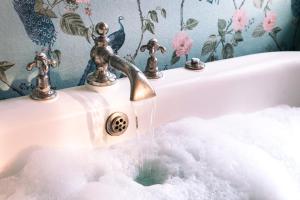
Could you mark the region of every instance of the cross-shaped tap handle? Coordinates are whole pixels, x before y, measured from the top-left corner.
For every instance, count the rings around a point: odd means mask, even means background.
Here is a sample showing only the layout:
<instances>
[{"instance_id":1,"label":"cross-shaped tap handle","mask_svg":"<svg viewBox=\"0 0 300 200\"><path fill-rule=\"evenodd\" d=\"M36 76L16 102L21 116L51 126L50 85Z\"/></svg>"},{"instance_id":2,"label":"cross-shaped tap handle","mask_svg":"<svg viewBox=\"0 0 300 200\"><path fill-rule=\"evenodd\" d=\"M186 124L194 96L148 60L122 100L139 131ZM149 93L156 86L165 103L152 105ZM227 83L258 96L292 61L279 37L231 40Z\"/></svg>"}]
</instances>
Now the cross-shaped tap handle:
<instances>
[{"instance_id":1,"label":"cross-shaped tap handle","mask_svg":"<svg viewBox=\"0 0 300 200\"><path fill-rule=\"evenodd\" d=\"M147 49L148 50L151 57L154 57L157 51L161 51L161 53L165 53L166 52L166 48L162 46L159 44L157 39L152 39L145 45L141 46L140 51L143 52Z\"/></svg>"},{"instance_id":2,"label":"cross-shaped tap handle","mask_svg":"<svg viewBox=\"0 0 300 200\"><path fill-rule=\"evenodd\" d=\"M49 66L53 67L53 68L57 66L57 61L53 60L48 58L46 54L42 52L39 52L38 54L37 52L33 62L29 63L27 66L27 70L30 71L31 71L33 67L41 68L40 67L44 68L46 69L43 69L47 71L46 74L48 71Z\"/></svg>"},{"instance_id":3,"label":"cross-shaped tap handle","mask_svg":"<svg viewBox=\"0 0 300 200\"><path fill-rule=\"evenodd\" d=\"M30 71L34 68L38 68L39 72L38 76L36 78L36 85L33 91L32 90L31 98L35 100L47 100L52 99L56 97L56 91L53 89L51 87L48 74L49 70L49 66L53 67L57 67L57 63L55 60L49 59L45 53L41 52L37 53L35 57L33 62L29 63L26 67L28 71Z\"/></svg>"},{"instance_id":4,"label":"cross-shaped tap handle","mask_svg":"<svg viewBox=\"0 0 300 200\"><path fill-rule=\"evenodd\" d=\"M145 45L141 46L140 51L143 52L147 49L149 51L150 57L148 58L146 67L144 72L147 78L152 79L157 79L162 77L162 73L159 71L158 66L158 60L155 55L157 51L161 51L161 53L165 53L166 52L166 48L162 46L158 43L157 39L152 39Z\"/></svg>"}]
</instances>

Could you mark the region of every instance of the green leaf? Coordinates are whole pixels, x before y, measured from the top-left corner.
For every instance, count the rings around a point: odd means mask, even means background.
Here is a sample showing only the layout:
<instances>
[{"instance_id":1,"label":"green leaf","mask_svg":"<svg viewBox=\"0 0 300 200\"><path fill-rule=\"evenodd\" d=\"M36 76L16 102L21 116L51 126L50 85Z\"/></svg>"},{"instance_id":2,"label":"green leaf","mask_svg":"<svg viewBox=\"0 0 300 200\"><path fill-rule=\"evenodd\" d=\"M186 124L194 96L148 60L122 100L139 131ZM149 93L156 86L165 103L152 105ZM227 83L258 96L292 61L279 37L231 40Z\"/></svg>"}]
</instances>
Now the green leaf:
<instances>
[{"instance_id":1,"label":"green leaf","mask_svg":"<svg viewBox=\"0 0 300 200\"><path fill-rule=\"evenodd\" d=\"M218 19L218 32L221 37L221 39L224 43L225 42L225 38L226 34L225 27L226 29L227 24L226 20L222 19Z\"/></svg>"},{"instance_id":2,"label":"green leaf","mask_svg":"<svg viewBox=\"0 0 300 200\"><path fill-rule=\"evenodd\" d=\"M53 5L57 4L60 0L54 0L52 4Z\"/></svg>"},{"instance_id":3,"label":"green leaf","mask_svg":"<svg viewBox=\"0 0 300 200\"><path fill-rule=\"evenodd\" d=\"M233 58L234 56L234 49L232 45L233 44L228 43L223 47L222 51L222 55L224 59Z\"/></svg>"},{"instance_id":4,"label":"green leaf","mask_svg":"<svg viewBox=\"0 0 300 200\"><path fill-rule=\"evenodd\" d=\"M6 75L4 71L0 71L0 80L2 80L6 82L7 80L7 79Z\"/></svg>"},{"instance_id":5,"label":"green leaf","mask_svg":"<svg viewBox=\"0 0 300 200\"><path fill-rule=\"evenodd\" d=\"M67 34L72 35L82 36L87 38L89 28L85 27L84 23L80 15L76 13L65 13L62 17L60 21L60 26L63 32Z\"/></svg>"},{"instance_id":6,"label":"green leaf","mask_svg":"<svg viewBox=\"0 0 300 200\"><path fill-rule=\"evenodd\" d=\"M8 80L4 71L0 71L0 80L5 81L3 82L8 82Z\"/></svg>"},{"instance_id":7,"label":"green leaf","mask_svg":"<svg viewBox=\"0 0 300 200\"><path fill-rule=\"evenodd\" d=\"M264 8L264 12L271 11L271 7L270 9L269 4Z\"/></svg>"},{"instance_id":8,"label":"green leaf","mask_svg":"<svg viewBox=\"0 0 300 200\"><path fill-rule=\"evenodd\" d=\"M145 30L148 30L150 33L155 34L155 27L154 23L150 21L146 21L145 24Z\"/></svg>"},{"instance_id":9,"label":"green leaf","mask_svg":"<svg viewBox=\"0 0 300 200\"><path fill-rule=\"evenodd\" d=\"M51 58L55 60L57 62L57 66L59 66L61 62L61 55L62 57L61 53L62 55L61 51L56 49L57 50L55 50L49 53L51 53Z\"/></svg>"},{"instance_id":10,"label":"green leaf","mask_svg":"<svg viewBox=\"0 0 300 200\"><path fill-rule=\"evenodd\" d=\"M35 0L34 9L35 12L37 13L41 10L43 9L43 3L44 5L43 0Z\"/></svg>"},{"instance_id":11,"label":"green leaf","mask_svg":"<svg viewBox=\"0 0 300 200\"><path fill-rule=\"evenodd\" d=\"M216 47L217 43L217 37L216 35L213 35L209 36L209 38L204 44L202 48L202 50L201 55L203 56L208 54L214 51Z\"/></svg>"},{"instance_id":12,"label":"green leaf","mask_svg":"<svg viewBox=\"0 0 300 200\"><path fill-rule=\"evenodd\" d=\"M238 46L238 42L237 41L233 39L232 42L233 47L234 46Z\"/></svg>"},{"instance_id":13,"label":"green leaf","mask_svg":"<svg viewBox=\"0 0 300 200\"><path fill-rule=\"evenodd\" d=\"M227 24L226 20L222 19L218 19L218 27L219 31L224 30L226 28Z\"/></svg>"},{"instance_id":14,"label":"green leaf","mask_svg":"<svg viewBox=\"0 0 300 200\"><path fill-rule=\"evenodd\" d=\"M149 10L150 17L152 21L158 23L158 16L156 11L154 10L150 11Z\"/></svg>"},{"instance_id":15,"label":"green leaf","mask_svg":"<svg viewBox=\"0 0 300 200\"><path fill-rule=\"evenodd\" d=\"M57 18L57 15L50 9L44 9L40 14L44 15L50 18Z\"/></svg>"},{"instance_id":16,"label":"green leaf","mask_svg":"<svg viewBox=\"0 0 300 200\"><path fill-rule=\"evenodd\" d=\"M0 61L0 80L5 81L3 82L8 82L5 72L7 70L14 66L16 64L6 61Z\"/></svg>"},{"instance_id":17,"label":"green leaf","mask_svg":"<svg viewBox=\"0 0 300 200\"><path fill-rule=\"evenodd\" d=\"M176 55L176 51L174 51L172 55L171 61L171 65L173 65L179 61L180 59L181 58Z\"/></svg>"},{"instance_id":18,"label":"green leaf","mask_svg":"<svg viewBox=\"0 0 300 200\"><path fill-rule=\"evenodd\" d=\"M166 10L163 8L161 10L161 14L165 19L167 15L167 14Z\"/></svg>"},{"instance_id":19,"label":"green leaf","mask_svg":"<svg viewBox=\"0 0 300 200\"><path fill-rule=\"evenodd\" d=\"M275 38L277 38L277 34L282 30L280 27L277 27L273 28L273 29L270 33L271 36Z\"/></svg>"},{"instance_id":20,"label":"green leaf","mask_svg":"<svg viewBox=\"0 0 300 200\"><path fill-rule=\"evenodd\" d=\"M4 71L3 72L9 69L15 65L16 64L6 61L0 61L0 71Z\"/></svg>"},{"instance_id":21,"label":"green leaf","mask_svg":"<svg viewBox=\"0 0 300 200\"><path fill-rule=\"evenodd\" d=\"M264 1L265 0L253 0L253 5L257 8L261 9L263 5Z\"/></svg>"},{"instance_id":22,"label":"green leaf","mask_svg":"<svg viewBox=\"0 0 300 200\"><path fill-rule=\"evenodd\" d=\"M44 4L43 0L37 0L35 1L34 10L37 14L46 16L50 18L57 18L57 16L51 9L45 8L44 9Z\"/></svg>"},{"instance_id":23,"label":"green leaf","mask_svg":"<svg viewBox=\"0 0 300 200\"><path fill-rule=\"evenodd\" d=\"M252 34L252 36L256 38L259 37L263 36L265 33L265 31L263 27L263 24L262 23L258 25L254 30Z\"/></svg>"},{"instance_id":24,"label":"green leaf","mask_svg":"<svg viewBox=\"0 0 300 200\"><path fill-rule=\"evenodd\" d=\"M280 27L276 27L274 28L273 28L272 32L275 34L279 33L282 29Z\"/></svg>"},{"instance_id":25,"label":"green leaf","mask_svg":"<svg viewBox=\"0 0 300 200\"><path fill-rule=\"evenodd\" d=\"M206 62L212 62L218 60L218 56L213 53L211 54L210 55L207 59Z\"/></svg>"},{"instance_id":26,"label":"green leaf","mask_svg":"<svg viewBox=\"0 0 300 200\"><path fill-rule=\"evenodd\" d=\"M191 30L197 26L199 22L195 19L191 18L189 18L186 23L184 27L186 29Z\"/></svg>"},{"instance_id":27,"label":"green leaf","mask_svg":"<svg viewBox=\"0 0 300 200\"><path fill-rule=\"evenodd\" d=\"M221 41L224 42L225 42L226 38L225 35L226 37L226 32L224 30L220 30L222 31L219 31L219 35L221 36Z\"/></svg>"},{"instance_id":28,"label":"green leaf","mask_svg":"<svg viewBox=\"0 0 300 200\"><path fill-rule=\"evenodd\" d=\"M234 36L234 40L237 42L242 42L243 40L242 32L240 31L236 31L238 32L235 32Z\"/></svg>"}]
</instances>

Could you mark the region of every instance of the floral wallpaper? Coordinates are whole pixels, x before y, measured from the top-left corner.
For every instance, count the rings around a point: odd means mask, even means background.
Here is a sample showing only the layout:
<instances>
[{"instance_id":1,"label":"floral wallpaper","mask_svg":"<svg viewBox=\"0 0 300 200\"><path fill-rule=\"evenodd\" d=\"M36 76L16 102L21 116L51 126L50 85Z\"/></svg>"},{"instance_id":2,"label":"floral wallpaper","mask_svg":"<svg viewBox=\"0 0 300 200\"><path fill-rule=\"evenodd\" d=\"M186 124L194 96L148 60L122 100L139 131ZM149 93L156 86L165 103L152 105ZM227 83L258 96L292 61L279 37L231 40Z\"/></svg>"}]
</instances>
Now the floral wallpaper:
<instances>
[{"instance_id":1,"label":"floral wallpaper","mask_svg":"<svg viewBox=\"0 0 300 200\"><path fill-rule=\"evenodd\" d=\"M84 84L88 74L95 70L95 65L90 59L89 53L94 44L94 40L98 37L95 27L98 22L103 21L110 25L109 40L114 52L134 63L143 71L148 55L138 49L152 38L157 38L161 44L167 48L167 53L163 55L158 55L160 69L164 70L183 66L185 61L193 57L198 57L207 62L261 52L300 50L300 0L154 0L148 1L142 0L7 0L0 3L0 99L28 95L34 87L37 71L31 72L26 70L27 63L32 62L37 52L44 52L48 57L57 61L59 65L48 73L53 88L60 89ZM117 76L122 76L116 71Z\"/></svg>"}]
</instances>

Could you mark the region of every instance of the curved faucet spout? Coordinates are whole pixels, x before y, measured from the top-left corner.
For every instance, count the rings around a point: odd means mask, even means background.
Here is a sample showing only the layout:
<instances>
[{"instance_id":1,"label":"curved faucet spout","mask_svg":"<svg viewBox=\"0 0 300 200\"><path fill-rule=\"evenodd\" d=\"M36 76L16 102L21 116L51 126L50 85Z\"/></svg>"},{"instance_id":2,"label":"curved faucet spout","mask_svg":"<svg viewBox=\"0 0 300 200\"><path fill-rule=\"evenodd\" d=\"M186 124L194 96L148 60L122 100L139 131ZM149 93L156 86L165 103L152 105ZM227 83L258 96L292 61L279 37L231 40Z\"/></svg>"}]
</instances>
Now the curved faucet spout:
<instances>
[{"instance_id":1,"label":"curved faucet spout","mask_svg":"<svg viewBox=\"0 0 300 200\"><path fill-rule=\"evenodd\" d=\"M109 64L114 68L126 74L130 81L131 90L130 91L130 100L133 101L137 101L149 98L156 96L156 94L154 90L145 76L136 66L122 58L116 55L111 55L109 59Z\"/></svg>"},{"instance_id":2,"label":"curved faucet spout","mask_svg":"<svg viewBox=\"0 0 300 200\"><path fill-rule=\"evenodd\" d=\"M108 68L110 64L114 68L126 74L130 81L131 90L130 93L130 101L137 101L149 98L156 96L154 89L153 89L145 76L136 66L122 58L116 55L114 55L112 49L109 45L109 40L106 35L109 29L106 23L101 22L96 25L96 31L100 37L94 38L95 44L90 54L92 59L96 65L96 70L94 73L90 74L87 80L87 83L96 86L102 87L111 85L115 83L116 79L115 75L109 72Z\"/></svg>"}]
</instances>

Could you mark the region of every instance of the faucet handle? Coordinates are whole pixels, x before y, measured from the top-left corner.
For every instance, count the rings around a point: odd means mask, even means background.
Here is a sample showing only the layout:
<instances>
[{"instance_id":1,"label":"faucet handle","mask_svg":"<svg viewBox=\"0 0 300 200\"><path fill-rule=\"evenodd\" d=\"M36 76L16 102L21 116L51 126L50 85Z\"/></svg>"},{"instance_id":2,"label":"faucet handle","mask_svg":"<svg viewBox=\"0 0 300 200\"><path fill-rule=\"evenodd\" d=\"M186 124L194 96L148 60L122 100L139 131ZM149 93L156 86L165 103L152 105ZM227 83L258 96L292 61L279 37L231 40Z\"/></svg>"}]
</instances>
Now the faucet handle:
<instances>
[{"instance_id":1,"label":"faucet handle","mask_svg":"<svg viewBox=\"0 0 300 200\"><path fill-rule=\"evenodd\" d=\"M38 68L39 72L37 77L36 78L36 85L34 90L32 91L31 98L35 100L47 100L55 98L57 95L56 91L51 88L49 77L48 75L49 71L49 67L56 67L57 63L55 60L49 59L45 53L41 52L37 53L35 57L33 62L29 63L26 68L28 71L32 71L33 67Z\"/></svg>"},{"instance_id":2,"label":"faucet handle","mask_svg":"<svg viewBox=\"0 0 300 200\"><path fill-rule=\"evenodd\" d=\"M94 36L96 35L92 34L92 37L95 43L95 45L92 50L93 52L96 47L102 47L107 48L109 45L109 40L107 36L107 35L109 31L109 27L106 23L102 22L98 22L95 27L95 32L100 36Z\"/></svg>"},{"instance_id":3,"label":"faucet handle","mask_svg":"<svg viewBox=\"0 0 300 200\"><path fill-rule=\"evenodd\" d=\"M109 27L106 23L102 22L101 22L97 24L96 25L95 30L97 33L98 34L102 36L106 36L109 31Z\"/></svg>"},{"instance_id":4,"label":"faucet handle","mask_svg":"<svg viewBox=\"0 0 300 200\"><path fill-rule=\"evenodd\" d=\"M145 50L148 50L149 52L150 57L148 58L147 65L144 72L147 78L152 79L157 79L162 77L162 73L159 71L158 66L157 67L158 62L157 58L155 56L157 51L161 51L161 53L165 53L167 49L159 44L157 39L151 39L146 45L142 45L140 49L141 52L145 52Z\"/></svg>"},{"instance_id":5,"label":"faucet handle","mask_svg":"<svg viewBox=\"0 0 300 200\"><path fill-rule=\"evenodd\" d=\"M143 52L147 49L149 52L150 56L155 56L155 54L158 50L162 52L160 53L164 53L166 52L166 48L162 46L158 43L158 40L153 38L154 39L150 39L146 45L142 45L140 49L141 52Z\"/></svg>"}]
</instances>

